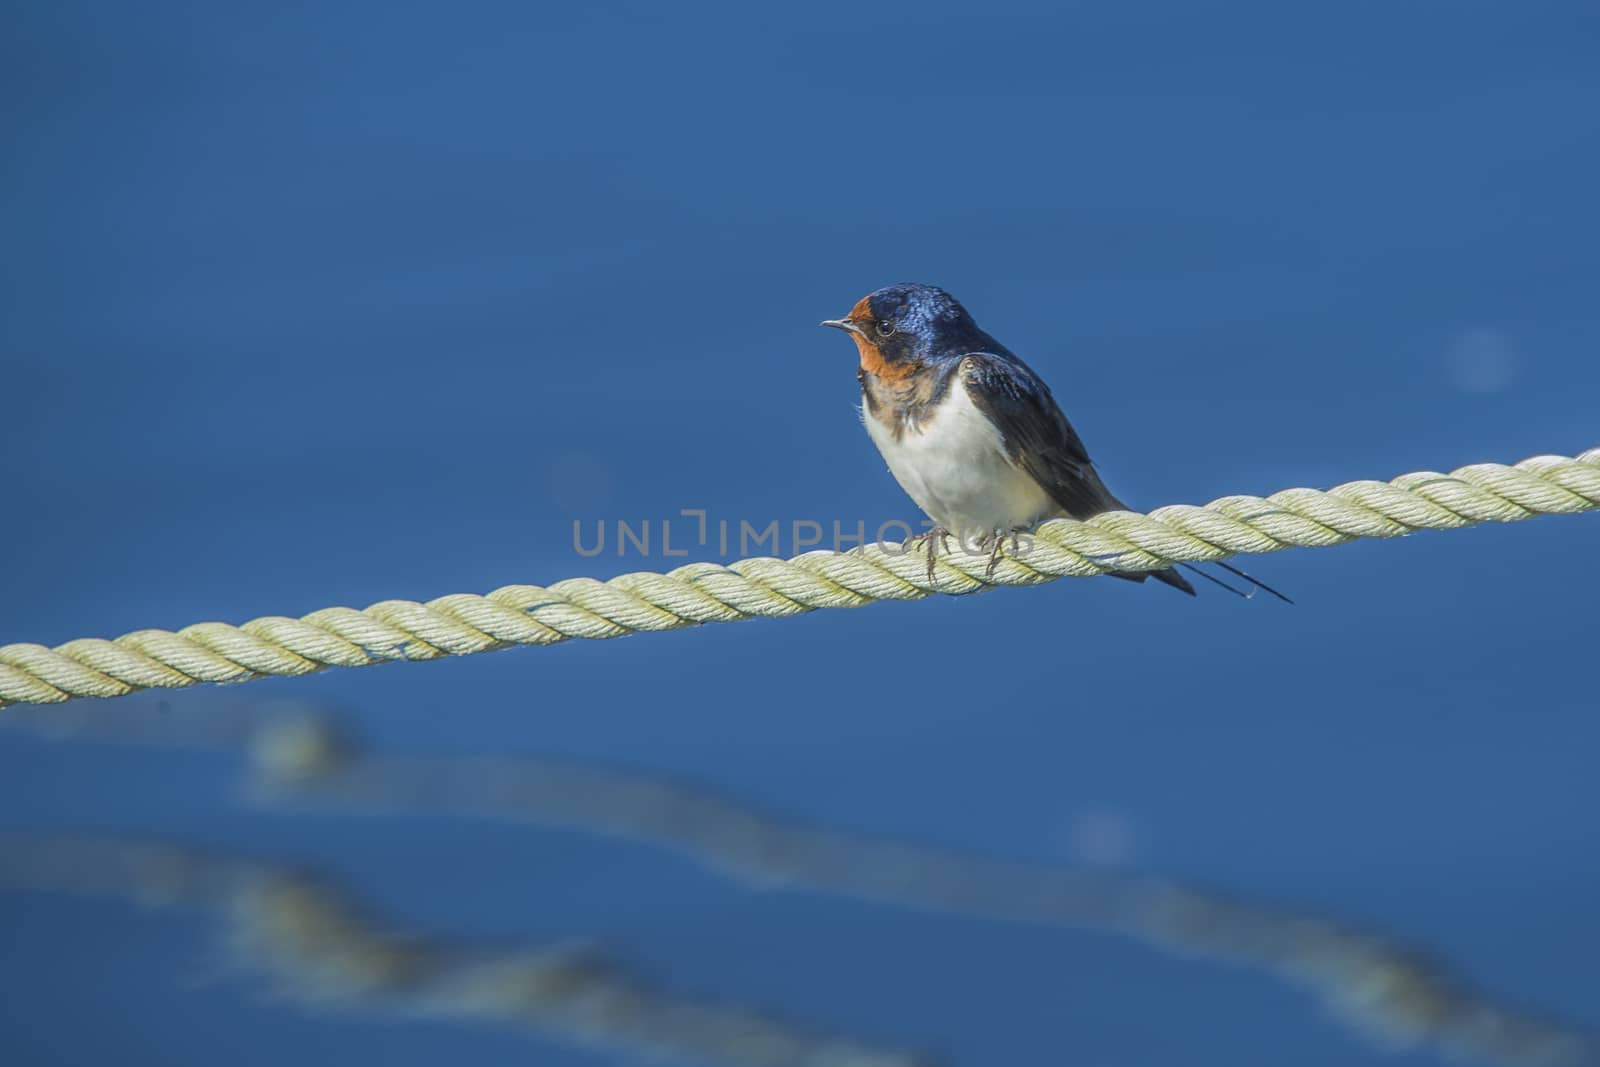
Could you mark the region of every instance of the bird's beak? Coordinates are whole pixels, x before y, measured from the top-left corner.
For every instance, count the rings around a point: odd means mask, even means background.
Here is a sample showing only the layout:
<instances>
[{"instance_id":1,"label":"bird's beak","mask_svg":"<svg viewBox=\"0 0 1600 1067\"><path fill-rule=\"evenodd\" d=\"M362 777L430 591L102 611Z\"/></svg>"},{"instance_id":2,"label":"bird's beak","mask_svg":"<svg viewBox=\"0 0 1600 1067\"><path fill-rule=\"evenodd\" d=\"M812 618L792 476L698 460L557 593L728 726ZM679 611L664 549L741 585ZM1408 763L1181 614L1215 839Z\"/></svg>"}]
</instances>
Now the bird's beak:
<instances>
[{"instance_id":1,"label":"bird's beak","mask_svg":"<svg viewBox=\"0 0 1600 1067\"><path fill-rule=\"evenodd\" d=\"M835 320L823 320L820 325L836 328L858 335L863 335L861 328L851 321L847 319L837 319Z\"/></svg>"}]
</instances>

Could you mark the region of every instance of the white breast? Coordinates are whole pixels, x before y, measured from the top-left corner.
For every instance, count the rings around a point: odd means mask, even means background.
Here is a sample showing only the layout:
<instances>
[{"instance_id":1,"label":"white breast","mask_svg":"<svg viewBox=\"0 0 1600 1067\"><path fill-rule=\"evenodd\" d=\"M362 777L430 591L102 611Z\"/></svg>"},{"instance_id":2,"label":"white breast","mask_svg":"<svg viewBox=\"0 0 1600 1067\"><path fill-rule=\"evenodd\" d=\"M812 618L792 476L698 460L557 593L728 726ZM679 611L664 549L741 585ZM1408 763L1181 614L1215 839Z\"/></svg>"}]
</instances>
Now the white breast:
<instances>
[{"instance_id":1,"label":"white breast","mask_svg":"<svg viewBox=\"0 0 1600 1067\"><path fill-rule=\"evenodd\" d=\"M869 412L864 412L864 424L899 484L927 515L952 534L975 538L992 531L1022 529L1058 511L1057 505L1026 472L1013 465L1006 454L1000 433L973 403L961 375L956 374L939 406L919 426L907 424L900 437Z\"/></svg>"}]
</instances>

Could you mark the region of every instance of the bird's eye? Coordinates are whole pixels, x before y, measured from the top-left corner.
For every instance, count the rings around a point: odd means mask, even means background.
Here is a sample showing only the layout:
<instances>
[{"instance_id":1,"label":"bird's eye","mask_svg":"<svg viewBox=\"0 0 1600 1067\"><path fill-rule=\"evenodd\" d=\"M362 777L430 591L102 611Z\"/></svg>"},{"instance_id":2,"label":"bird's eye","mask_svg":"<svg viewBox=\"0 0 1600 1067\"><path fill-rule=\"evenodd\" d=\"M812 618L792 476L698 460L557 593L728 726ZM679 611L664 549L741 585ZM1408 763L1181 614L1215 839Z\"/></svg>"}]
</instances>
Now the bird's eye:
<instances>
[{"instance_id":1,"label":"bird's eye","mask_svg":"<svg viewBox=\"0 0 1600 1067\"><path fill-rule=\"evenodd\" d=\"M896 327L893 323L885 321L878 321L875 326L875 330L878 336L882 338L889 338L895 335L897 331Z\"/></svg>"}]
</instances>

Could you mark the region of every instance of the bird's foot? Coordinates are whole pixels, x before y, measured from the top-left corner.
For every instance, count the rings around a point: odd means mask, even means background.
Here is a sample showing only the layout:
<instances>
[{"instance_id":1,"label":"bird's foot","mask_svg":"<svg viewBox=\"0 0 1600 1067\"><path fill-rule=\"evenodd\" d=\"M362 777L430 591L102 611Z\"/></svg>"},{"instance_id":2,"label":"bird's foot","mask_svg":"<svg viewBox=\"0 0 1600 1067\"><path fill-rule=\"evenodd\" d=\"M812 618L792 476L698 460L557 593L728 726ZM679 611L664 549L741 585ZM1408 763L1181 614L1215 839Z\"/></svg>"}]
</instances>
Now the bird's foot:
<instances>
[{"instance_id":1,"label":"bird's foot","mask_svg":"<svg viewBox=\"0 0 1600 1067\"><path fill-rule=\"evenodd\" d=\"M1011 542L1011 553L1013 557L1020 553L1021 543L1020 536L1021 530L1017 528L1005 528L1001 527L988 532L978 542L978 547L989 549L989 557L985 573L986 580L992 578L1005 552L1005 544L1008 536Z\"/></svg>"},{"instance_id":2,"label":"bird's foot","mask_svg":"<svg viewBox=\"0 0 1600 1067\"><path fill-rule=\"evenodd\" d=\"M986 579L992 578L997 568L1004 549L1006 530L996 530L990 536L992 546L985 574Z\"/></svg>"},{"instance_id":3,"label":"bird's foot","mask_svg":"<svg viewBox=\"0 0 1600 1067\"><path fill-rule=\"evenodd\" d=\"M906 543L908 548L926 547L927 559L927 581L933 584L937 554L942 549L947 555L949 551L949 531L942 527L934 526L924 533L913 535Z\"/></svg>"}]
</instances>

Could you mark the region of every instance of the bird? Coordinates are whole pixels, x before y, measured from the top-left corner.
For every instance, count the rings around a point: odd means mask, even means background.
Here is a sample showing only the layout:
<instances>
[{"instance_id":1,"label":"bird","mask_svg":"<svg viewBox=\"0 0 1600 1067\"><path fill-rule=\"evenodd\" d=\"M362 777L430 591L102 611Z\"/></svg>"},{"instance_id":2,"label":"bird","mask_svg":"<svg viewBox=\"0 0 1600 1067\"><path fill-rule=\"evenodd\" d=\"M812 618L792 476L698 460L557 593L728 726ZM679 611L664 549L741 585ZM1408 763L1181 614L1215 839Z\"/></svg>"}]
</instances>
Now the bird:
<instances>
[{"instance_id":1,"label":"bird","mask_svg":"<svg viewBox=\"0 0 1600 1067\"><path fill-rule=\"evenodd\" d=\"M1104 484L1079 436L1061 410L1044 380L1027 364L979 326L964 306L945 290L922 283L902 283L879 289L860 299L845 317L820 323L847 332L858 349L861 416L868 433L899 484L934 524L927 538L929 578L932 582L937 544L954 535L962 545L980 545L990 551L989 575L994 574L1006 536L1013 540L1047 518L1068 517L1081 520L1126 507ZM1174 568L1141 573L1109 572L1120 578L1142 583L1149 577L1194 597L1196 589ZM1287 602L1287 597L1226 563L1218 565ZM1195 573L1243 597L1253 595L1194 567Z\"/></svg>"}]
</instances>

